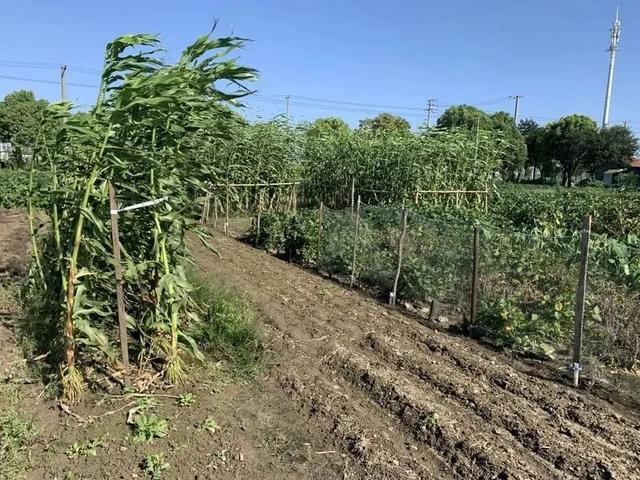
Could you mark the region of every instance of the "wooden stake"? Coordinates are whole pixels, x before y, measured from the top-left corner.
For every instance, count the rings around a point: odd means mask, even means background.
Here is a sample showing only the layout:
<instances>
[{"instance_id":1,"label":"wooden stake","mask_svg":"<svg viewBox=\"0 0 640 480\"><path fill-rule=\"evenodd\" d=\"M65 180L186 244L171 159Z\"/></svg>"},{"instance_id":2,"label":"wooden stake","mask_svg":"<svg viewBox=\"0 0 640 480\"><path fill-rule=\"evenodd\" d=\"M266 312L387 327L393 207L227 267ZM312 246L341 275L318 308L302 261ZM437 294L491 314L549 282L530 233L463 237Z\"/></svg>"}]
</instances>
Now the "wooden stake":
<instances>
[{"instance_id":1,"label":"wooden stake","mask_svg":"<svg viewBox=\"0 0 640 480\"><path fill-rule=\"evenodd\" d=\"M393 290L390 295L389 302L392 306L396 304L397 292L397 288L401 271L402 260L403 250L403 246L406 233L407 225L407 211L403 205L401 216L401 233L398 244L398 257L397 268L394 280Z\"/></svg>"},{"instance_id":2,"label":"wooden stake","mask_svg":"<svg viewBox=\"0 0 640 480\"><path fill-rule=\"evenodd\" d=\"M572 371L573 369L573 381L574 387L579 387L580 373L582 366L581 358L582 354L583 325L584 317L585 301L587 286L588 258L589 254L589 246L591 230L591 216L585 216L583 223L583 228L581 234L581 256L578 283L576 295L576 307L574 337L573 360Z\"/></svg>"},{"instance_id":3,"label":"wooden stake","mask_svg":"<svg viewBox=\"0 0 640 480\"><path fill-rule=\"evenodd\" d=\"M352 177L351 192L351 208L352 214L354 210L355 192L355 177Z\"/></svg>"},{"instance_id":4,"label":"wooden stake","mask_svg":"<svg viewBox=\"0 0 640 480\"><path fill-rule=\"evenodd\" d=\"M122 364L123 364L124 382L126 388L131 387L127 335L127 325L124 296L123 291L123 279L121 261L117 206L115 190L111 182L108 185L109 192L110 212L112 240L115 273L118 320L119 326L120 340Z\"/></svg>"},{"instance_id":5,"label":"wooden stake","mask_svg":"<svg viewBox=\"0 0 640 480\"><path fill-rule=\"evenodd\" d=\"M430 303L429 313L429 317L428 318L429 322L433 321L433 320L435 316L436 304L435 299L432 299Z\"/></svg>"},{"instance_id":6,"label":"wooden stake","mask_svg":"<svg viewBox=\"0 0 640 480\"><path fill-rule=\"evenodd\" d=\"M351 273L350 288L352 288L355 282L356 257L357 255L357 243L359 230L360 210L361 200L360 202L360 197L358 194L357 203L355 220L354 235L354 239L353 252Z\"/></svg>"},{"instance_id":7,"label":"wooden stake","mask_svg":"<svg viewBox=\"0 0 640 480\"><path fill-rule=\"evenodd\" d=\"M473 251L472 281L471 290L471 304L470 321L471 325L475 325L477 318L478 298L479 276L480 241L480 230L477 224L474 228L473 245L472 249Z\"/></svg>"},{"instance_id":8,"label":"wooden stake","mask_svg":"<svg viewBox=\"0 0 640 480\"><path fill-rule=\"evenodd\" d=\"M316 267L318 270L320 266L321 252L321 247L322 243L321 242L322 234L324 206L321 200L320 204L318 220L318 235L317 250Z\"/></svg>"},{"instance_id":9,"label":"wooden stake","mask_svg":"<svg viewBox=\"0 0 640 480\"><path fill-rule=\"evenodd\" d=\"M261 224L261 212L262 200L262 196L263 190L259 189L258 197L257 204L258 202L257 209L256 228L256 232L255 245L257 246L259 245L259 241Z\"/></svg>"},{"instance_id":10,"label":"wooden stake","mask_svg":"<svg viewBox=\"0 0 640 480\"><path fill-rule=\"evenodd\" d=\"M229 205L230 203L229 198L230 194L229 190L229 186L227 186L226 193L225 215L224 232L225 236L226 235L228 234L229 224Z\"/></svg>"}]
</instances>

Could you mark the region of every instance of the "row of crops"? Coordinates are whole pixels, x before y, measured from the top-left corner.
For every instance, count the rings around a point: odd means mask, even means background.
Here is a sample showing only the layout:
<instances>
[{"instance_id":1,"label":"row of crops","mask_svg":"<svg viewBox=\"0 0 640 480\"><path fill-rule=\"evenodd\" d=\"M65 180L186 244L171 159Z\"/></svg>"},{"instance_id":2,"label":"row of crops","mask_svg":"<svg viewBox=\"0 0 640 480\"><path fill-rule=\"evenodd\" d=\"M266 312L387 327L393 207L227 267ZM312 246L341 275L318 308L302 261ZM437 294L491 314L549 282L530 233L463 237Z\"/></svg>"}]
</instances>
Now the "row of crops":
<instances>
[{"instance_id":1,"label":"row of crops","mask_svg":"<svg viewBox=\"0 0 640 480\"><path fill-rule=\"evenodd\" d=\"M550 358L558 352L568 352L573 336L576 293L580 254L580 234L573 230L536 228L520 231L480 222L479 293L479 309L475 331L496 344ZM392 291L398 263L398 244L402 229L401 208L363 205L360 210L357 241L354 249L356 215L352 210L310 209L292 213L268 214L262 218L259 232L255 224L251 233L252 241L293 261L312 266L348 283L352 274L359 285L386 299ZM640 324L637 313L640 303L640 248L604 235L594 234L591 243L585 319L585 349L590 358L607 365L632 368L640 357ZM475 222L456 220L409 209L397 292L398 299L425 307L435 300L440 311L469 318L471 293L472 243Z\"/></svg>"},{"instance_id":2,"label":"row of crops","mask_svg":"<svg viewBox=\"0 0 640 480\"><path fill-rule=\"evenodd\" d=\"M0 187L12 191L16 202L27 202L32 238L32 260L30 282L24 296L28 311L24 330L40 353L46 352L66 398L72 402L82 395L87 371L102 372L121 381L125 375L119 328L128 346L134 384L158 373L171 384L184 379L188 363L204 359L195 338L207 309L200 305L185 272L185 260L189 257L184 236L190 230L206 241L208 233L198 225L205 182L213 182L221 174L214 164L202 161L202 155L237 121L231 107L248 92L241 83L255 78L254 70L238 65L228 54L244 45L242 39L203 36L184 50L176 63L166 63L158 37L147 35L123 35L107 45L99 97L90 112L75 113L69 103L54 104L47 108L34 150L32 170L20 177L0 176ZM122 253L124 326L118 323L113 245L119 243ZM109 190L114 186L119 207L152 201L149 207L119 212L119 241L112 242L114 207L110 207ZM220 90L219 84L237 86L237 90ZM44 228L40 228L41 211L48 217ZM3 196L2 206L10 206L11 200Z\"/></svg>"}]
</instances>

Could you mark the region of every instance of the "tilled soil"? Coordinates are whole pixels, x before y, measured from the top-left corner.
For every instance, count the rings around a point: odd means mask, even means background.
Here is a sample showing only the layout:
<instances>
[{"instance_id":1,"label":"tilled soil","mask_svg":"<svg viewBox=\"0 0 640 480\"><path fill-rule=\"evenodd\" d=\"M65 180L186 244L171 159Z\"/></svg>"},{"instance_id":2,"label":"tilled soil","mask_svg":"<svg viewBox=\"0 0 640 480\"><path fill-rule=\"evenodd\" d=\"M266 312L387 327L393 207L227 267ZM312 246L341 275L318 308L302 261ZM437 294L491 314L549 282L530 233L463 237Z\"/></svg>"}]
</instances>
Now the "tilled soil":
<instances>
[{"instance_id":1,"label":"tilled soil","mask_svg":"<svg viewBox=\"0 0 640 480\"><path fill-rule=\"evenodd\" d=\"M360 293L219 234L213 241L220 258L195 241L190 244L205 277L243 292L257 310L267 340L268 364L251 384L227 384L214 364L195 373L190 384L158 393L156 413L171 422L168 436L145 445L134 442L125 415L137 398L90 395L83 404L70 407L86 422L64 412L27 365L10 329L0 324L0 417L10 410L33 422L39 433L27 444L28 454L24 459L27 479L60 479L145 478L139 463L149 453L163 453L170 466L162 479L510 479L582 478L591 479L640 479L640 415L634 410L570 387L544 374L541 370L496 353L471 340L424 326L415 319ZM26 221L19 212L0 212L0 266L11 264L11 275L24 273L23 255L28 246ZM75 442L100 440L96 456L69 457L68 452ZM179 408L171 396L184 391L194 392L198 400L192 408ZM197 427L207 418L214 418L221 428L211 435ZM5 324L14 324L13 305L6 304Z\"/></svg>"},{"instance_id":2,"label":"tilled soil","mask_svg":"<svg viewBox=\"0 0 640 480\"><path fill-rule=\"evenodd\" d=\"M342 478L387 478L544 479L548 478L623 479L640 478L640 419L637 412L536 374L534 369L467 339L426 327L395 309L388 308L368 297L229 238L218 236L214 242L221 259L194 242L193 253L207 276L244 292L259 310L270 331L271 348L278 359L263 387L285 393L295 406L300 417L288 419L292 422L306 421L311 428L325 433L338 451L349 455Z\"/></svg>"}]
</instances>

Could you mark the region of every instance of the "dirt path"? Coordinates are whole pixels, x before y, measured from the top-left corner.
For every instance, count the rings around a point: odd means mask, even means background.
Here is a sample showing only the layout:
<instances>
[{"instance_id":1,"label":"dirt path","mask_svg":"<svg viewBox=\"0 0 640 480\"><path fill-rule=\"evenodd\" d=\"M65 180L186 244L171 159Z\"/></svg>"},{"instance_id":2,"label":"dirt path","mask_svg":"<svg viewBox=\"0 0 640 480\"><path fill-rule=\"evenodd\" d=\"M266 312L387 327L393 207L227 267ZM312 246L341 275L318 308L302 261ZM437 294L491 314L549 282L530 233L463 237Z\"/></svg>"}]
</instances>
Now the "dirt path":
<instances>
[{"instance_id":1,"label":"dirt path","mask_svg":"<svg viewBox=\"0 0 640 480\"><path fill-rule=\"evenodd\" d=\"M426 328L416 321L348 289L229 238L217 236L214 243L222 258L193 243L193 253L207 276L244 292L262 314L277 361L261 384L264 390L285 395L298 412L295 418L281 419L292 424L307 422L310 430L325 433L337 453L347 454L340 477L327 472L327 478L375 478L379 479L456 478L544 479L549 478L627 479L640 478L640 420L636 412L530 374L530 368L496 354L472 341Z\"/></svg>"}]
</instances>

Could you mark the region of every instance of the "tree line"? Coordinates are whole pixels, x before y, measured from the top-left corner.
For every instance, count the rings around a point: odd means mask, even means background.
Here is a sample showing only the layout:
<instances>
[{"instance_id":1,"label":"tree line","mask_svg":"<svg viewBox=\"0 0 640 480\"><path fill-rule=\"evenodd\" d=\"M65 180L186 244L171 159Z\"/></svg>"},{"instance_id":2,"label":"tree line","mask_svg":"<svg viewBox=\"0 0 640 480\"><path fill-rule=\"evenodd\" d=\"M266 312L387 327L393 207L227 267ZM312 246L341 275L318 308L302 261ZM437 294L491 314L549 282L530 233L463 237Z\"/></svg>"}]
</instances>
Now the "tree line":
<instances>
[{"instance_id":1,"label":"tree line","mask_svg":"<svg viewBox=\"0 0 640 480\"><path fill-rule=\"evenodd\" d=\"M527 169L533 172L533 180L539 172L540 182L555 183L560 179L562 185L571 186L575 177L586 172L592 178L599 178L606 169L626 167L638 150L639 142L628 127L617 125L600 129L592 119L583 115L570 115L542 126L532 119L523 119L516 125L512 116L503 111L490 114L470 105L457 105L449 108L438 118L436 129L461 129L493 132L500 139L501 155L500 175L507 180L527 180L522 174ZM12 155L4 160L0 158L0 166L17 166L24 164L34 146L39 123L48 104L46 100L38 100L31 91L21 90L8 94L0 104L0 141L12 144ZM381 113L375 117L361 120L357 129L373 132L390 131L411 134L411 125L405 118L388 113ZM351 130L345 121L336 117L319 118L308 126L310 136L325 133L339 133Z\"/></svg>"}]
</instances>

